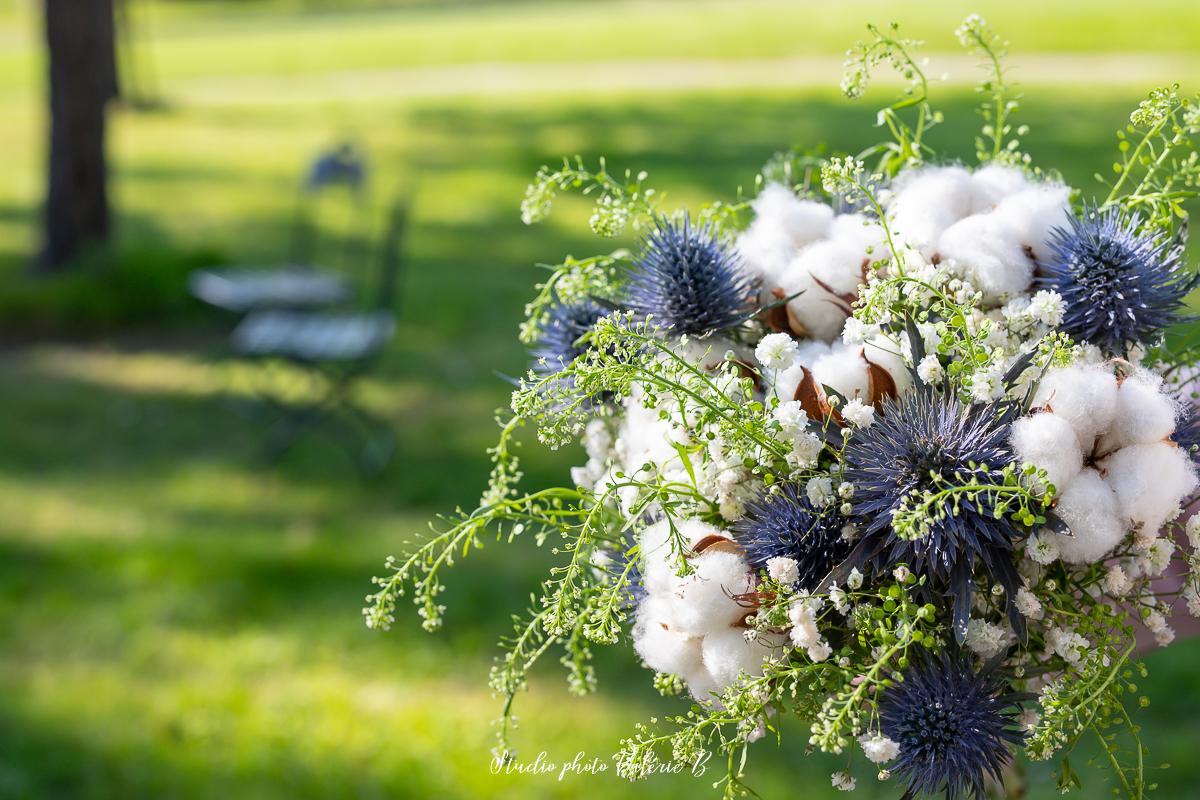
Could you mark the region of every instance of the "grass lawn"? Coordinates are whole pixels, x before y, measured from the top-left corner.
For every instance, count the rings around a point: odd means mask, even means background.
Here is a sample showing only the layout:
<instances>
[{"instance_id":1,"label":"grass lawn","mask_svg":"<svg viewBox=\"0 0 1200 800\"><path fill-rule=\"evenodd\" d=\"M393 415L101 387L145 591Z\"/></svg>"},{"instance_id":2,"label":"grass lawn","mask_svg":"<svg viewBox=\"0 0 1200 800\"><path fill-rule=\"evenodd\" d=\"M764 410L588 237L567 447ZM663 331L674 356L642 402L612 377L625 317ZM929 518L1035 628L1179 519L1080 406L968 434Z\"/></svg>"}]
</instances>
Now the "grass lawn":
<instances>
[{"instance_id":1,"label":"grass lawn","mask_svg":"<svg viewBox=\"0 0 1200 800\"><path fill-rule=\"evenodd\" d=\"M482 450L492 439L491 412L508 394L493 370L513 374L525 363L514 330L537 273L532 264L613 247L585 234L585 207L571 200L542 228L523 228L516 213L521 191L536 167L569 152L649 171L653 183L681 205L733 194L777 148L826 141L854 150L874 140L870 104L852 105L828 91L648 92L591 97L569 94L235 106L216 100L115 117L112 144L122 252L199 252L251 264L277 258L284 248L299 167L318 147L351 132L372 155L372 206L349 223L376 228L386 199L412 193L415 212L398 336L363 399L398 431L400 456L379 479L362 483L331 444L309 439L278 468L263 469L255 458L261 430L230 406L244 375L223 357L224 320L181 306L184 316L86 339L9 346L0 351L0 798L259 798L696 797L704 780L662 776L632 787L614 777L490 776L491 719L498 710L485 685L494 645L552 558L525 542L472 555L451 582L445 631L426 636L406 609L387 636L366 632L357 613L372 574L437 512L473 503L489 466ZM161 71L167 79L203 69L219 89L223 72L330 68L305 56L305 36L335 42L364 65L402 66L448 59L433 37L421 51L387 44L399 12L305 13L276 24L262 7L234 19L205 8L165 11L167 36L192 39ZM637 720L680 707L655 695L628 651L598 653L601 693L572 700L551 657L519 708L524 755L567 761L580 751L605 758ZM1139 95L1102 86L1029 91L1021 112L1034 158L1084 187L1111 161L1112 134ZM1142 715L1154 762L1174 765L1156 776L1163 799L1193 797L1200 773L1196 760L1199 641L1151 656L1145 690L1155 701ZM41 116L26 90L0 93L0 120L13 165L0 174L0 277L14 285L34 244ZM830 797L834 758L802 758L804 731L793 722L780 749L761 743L753 785L769 797ZM503 40L507 6L488 6L452 12L413 11L413 30L494 46L487 58L521 58L524 51ZM976 123L971 92L952 88L941 103L948 121L931 135L952 154L968 157ZM547 455L530 445L525 459L531 486L560 480L577 454ZM582 3L596 20L662 20L660 5ZM646 55L609 28L598 40L608 59ZM781 4L754 3L747 13L767 38L779 36L768 21ZM727 4L699 27L716 43L732 13ZM551 31L563 6L545 2L528 12ZM1033 770L1031 798L1056 795L1045 771ZM858 796L896 797L864 773ZM1086 769L1088 798L1107 790ZM715 54L746 55L749 45L732 43ZM824 24L841 36L849 24L840 15ZM1096 40L1068 32L1063 48ZM1032 48L1056 39L1034 29ZM1190 17L1162 36L1185 36ZM771 55L803 50L791 40ZM1007 31L1027 38L1013 15ZM260 49L263 62L235 60Z\"/></svg>"}]
</instances>

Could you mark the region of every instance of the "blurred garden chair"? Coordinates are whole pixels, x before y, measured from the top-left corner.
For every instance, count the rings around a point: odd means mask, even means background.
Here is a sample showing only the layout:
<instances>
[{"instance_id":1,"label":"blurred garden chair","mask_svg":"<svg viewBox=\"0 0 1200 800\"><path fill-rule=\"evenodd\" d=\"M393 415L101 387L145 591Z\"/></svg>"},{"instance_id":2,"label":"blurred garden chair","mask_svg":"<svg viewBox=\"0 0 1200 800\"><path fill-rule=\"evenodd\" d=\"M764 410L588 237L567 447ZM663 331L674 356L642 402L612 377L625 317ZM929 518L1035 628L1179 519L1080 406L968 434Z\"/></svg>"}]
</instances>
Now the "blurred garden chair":
<instances>
[{"instance_id":1,"label":"blurred garden chair","mask_svg":"<svg viewBox=\"0 0 1200 800\"><path fill-rule=\"evenodd\" d=\"M193 295L204 302L231 313L240 315L264 309L309 310L335 306L347 302L353 295L352 285L346 274L346 267L364 259L355 259L354 248L370 238L348 221L343 231L341 253L332 262L343 265L341 271L318 265L327 254L321 252L319 232L323 198L330 192L341 188L349 200L349 220L364 220L370 218L364 211L367 175L365 159L353 145L343 143L317 156L307 169L300 188L285 263L267 267L239 267L200 270L189 276L189 289Z\"/></svg>"},{"instance_id":2,"label":"blurred garden chair","mask_svg":"<svg viewBox=\"0 0 1200 800\"><path fill-rule=\"evenodd\" d=\"M354 392L357 382L374 368L378 357L394 336L398 294L403 268L402 248L408 213L407 203L399 202L392 209L378 250L377 283L363 310L319 310L265 309L249 313L233 332L231 340L235 353L258 364L261 374L255 393L275 416L267 431L266 454L273 461L283 456L303 433L319 427L333 431L342 426L336 440L355 458L363 472L379 471L389 461L395 446L391 428L355 402Z\"/></svg>"}]
</instances>

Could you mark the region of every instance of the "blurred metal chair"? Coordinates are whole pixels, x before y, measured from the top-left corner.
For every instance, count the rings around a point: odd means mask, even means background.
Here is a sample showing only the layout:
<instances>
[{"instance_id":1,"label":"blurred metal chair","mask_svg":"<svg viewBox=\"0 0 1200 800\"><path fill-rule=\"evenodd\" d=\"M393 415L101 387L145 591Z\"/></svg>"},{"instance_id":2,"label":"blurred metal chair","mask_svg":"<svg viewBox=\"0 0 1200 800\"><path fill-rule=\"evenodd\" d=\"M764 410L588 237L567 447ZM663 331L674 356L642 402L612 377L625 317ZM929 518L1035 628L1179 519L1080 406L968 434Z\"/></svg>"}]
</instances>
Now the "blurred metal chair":
<instances>
[{"instance_id":1,"label":"blurred metal chair","mask_svg":"<svg viewBox=\"0 0 1200 800\"><path fill-rule=\"evenodd\" d=\"M402 246L408 215L407 203L397 202L390 214L378 253L378 283L373 297L363 311L301 311L281 309L258 310L247 315L233 332L231 342L237 355L266 363L290 366L290 370L274 370L274 380L262 385L255 393L276 413L268 432L267 455L274 460L285 454L303 433L319 425L332 428L334 423L342 423L364 438L361 447L344 437L338 438L365 471L374 471L385 466L395 448L391 429L356 403L353 394L356 382L371 371L379 355L394 336L396 307L403 268ZM280 378L290 374L290 381L308 389L308 399L290 400ZM269 368L264 377L273 377Z\"/></svg>"},{"instance_id":2,"label":"blurred metal chair","mask_svg":"<svg viewBox=\"0 0 1200 800\"><path fill-rule=\"evenodd\" d=\"M194 296L206 303L238 315L262 309L314 309L335 306L346 302L353 296L352 285L344 270L354 263L354 248L370 238L348 224L343 234L343 249L334 262L344 262L340 271L334 271L318 266L325 254L319 252L320 201L331 189L344 188L352 201L350 219L368 219L363 209L367 176L365 160L359 151L349 143L343 143L317 156L307 169L301 185L291 230L285 264L271 267L241 267L199 270L189 276L189 289Z\"/></svg>"}]
</instances>

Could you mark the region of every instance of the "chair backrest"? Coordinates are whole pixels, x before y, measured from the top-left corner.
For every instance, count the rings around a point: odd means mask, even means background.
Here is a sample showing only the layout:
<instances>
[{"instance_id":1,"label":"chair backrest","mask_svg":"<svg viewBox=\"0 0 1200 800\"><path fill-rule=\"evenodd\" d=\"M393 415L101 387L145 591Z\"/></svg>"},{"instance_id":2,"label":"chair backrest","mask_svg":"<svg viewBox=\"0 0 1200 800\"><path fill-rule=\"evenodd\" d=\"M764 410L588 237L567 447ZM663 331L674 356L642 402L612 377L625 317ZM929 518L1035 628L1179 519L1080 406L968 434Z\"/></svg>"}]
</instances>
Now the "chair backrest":
<instances>
[{"instance_id":1,"label":"chair backrest","mask_svg":"<svg viewBox=\"0 0 1200 800\"><path fill-rule=\"evenodd\" d=\"M379 254L379 280L374 309L379 310L397 310L400 298L399 293L405 265L403 246L409 218L409 203L407 199L400 199L393 203L381 242Z\"/></svg>"},{"instance_id":2,"label":"chair backrest","mask_svg":"<svg viewBox=\"0 0 1200 800\"><path fill-rule=\"evenodd\" d=\"M344 189L354 208L347 210L348 219L343 229L344 245L340 257L350 263L354 261L354 247L363 247L366 240L365 231L353 221L368 218L362 208L367 180L367 170L364 157L353 144L345 142L317 155L308 167L299 192L288 257L294 265L314 265L317 260L320 205L320 200L332 189Z\"/></svg>"}]
</instances>

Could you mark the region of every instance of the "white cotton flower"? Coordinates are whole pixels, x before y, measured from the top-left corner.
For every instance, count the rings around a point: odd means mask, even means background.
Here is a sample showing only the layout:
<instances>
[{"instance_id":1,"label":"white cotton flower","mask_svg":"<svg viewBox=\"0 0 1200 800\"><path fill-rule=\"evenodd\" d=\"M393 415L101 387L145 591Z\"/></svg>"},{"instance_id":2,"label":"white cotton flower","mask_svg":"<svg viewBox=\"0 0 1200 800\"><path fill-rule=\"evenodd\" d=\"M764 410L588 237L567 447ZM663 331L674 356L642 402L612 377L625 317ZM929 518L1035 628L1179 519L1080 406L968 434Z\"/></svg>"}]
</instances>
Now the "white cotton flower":
<instances>
[{"instance_id":1,"label":"white cotton flower","mask_svg":"<svg viewBox=\"0 0 1200 800\"><path fill-rule=\"evenodd\" d=\"M1025 548L1027 557L1038 565L1049 565L1059 558L1059 550L1056 540L1050 536L1039 534L1032 534L1027 538Z\"/></svg>"},{"instance_id":2,"label":"white cotton flower","mask_svg":"<svg viewBox=\"0 0 1200 800\"><path fill-rule=\"evenodd\" d=\"M945 371L938 357L934 354L930 353L923 357L917 367L917 371L918 375L923 382L928 385L933 385L940 384L945 375Z\"/></svg>"},{"instance_id":3,"label":"white cotton flower","mask_svg":"<svg viewBox=\"0 0 1200 800\"><path fill-rule=\"evenodd\" d=\"M792 365L798 349L796 343L792 337L784 333L773 333L765 336L758 344L755 350L755 356L760 365L768 369L777 370L784 369Z\"/></svg>"},{"instance_id":4,"label":"white cotton flower","mask_svg":"<svg viewBox=\"0 0 1200 800\"><path fill-rule=\"evenodd\" d=\"M1162 390L1162 379L1145 370L1139 370L1121 382L1117 394L1117 403L1112 427L1101 439L1103 449L1110 450L1133 444L1149 444L1167 439L1174 432L1178 410L1176 402Z\"/></svg>"},{"instance_id":5,"label":"white cotton flower","mask_svg":"<svg viewBox=\"0 0 1200 800\"><path fill-rule=\"evenodd\" d=\"M701 643L699 638L687 636L673 629L670 605L665 598L647 597L638 607L633 633L635 651L649 667L657 671L684 676L701 669Z\"/></svg>"},{"instance_id":6,"label":"white cotton flower","mask_svg":"<svg viewBox=\"0 0 1200 800\"><path fill-rule=\"evenodd\" d=\"M1014 604L1018 612L1023 616L1031 620L1039 620L1043 618L1044 614L1043 606L1037 597L1027 588L1023 586L1018 589L1014 600Z\"/></svg>"},{"instance_id":7,"label":"white cotton flower","mask_svg":"<svg viewBox=\"0 0 1200 800\"><path fill-rule=\"evenodd\" d=\"M1034 406L1047 407L1070 424L1084 453L1090 453L1098 435L1109 428L1116 412L1117 400L1117 382L1110 369L1102 365L1073 366L1048 369L1040 384L1034 398Z\"/></svg>"},{"instance_id":8,"label":"white cotton flower","mask_svg":"<svg viewBox=\"0 0 1200 800\"><path fill-rule=\"evenodd\" d=\"M1122 597L1128 594L1133 588L1133 583L1120 564L1113 564L1107 569L1102 581L1102 587L1104 591L1114 597Z\"/></svg>"},{"instance_id":9,"label":"white cotton flower","mask_svg":"<svg viewBox=\"0 0 1200 800\"><path fill-rule=\"evenodd\" d=\"M1040 290L1034 294L1029 304L1028 311L1031 317L1040 323L1052 328L1061 324L1065 313L1065 304L1061 295L1051 290Z\"/></svg>"},{"instance_id":10,"label":"white cotton flower","mask_svg":"<svg viewBox=\"0 0 1200 800\"><path fill-rule=\"evenodd\" d=\"M959 167L928 167L917 170L911 170L898 176L894 195L888 205L888 215L891 229L898 238L917 250L928 260L936 253L938 240L946 229L970 213L972 204L970 173Z\"/></svg>"},{"instance_id":11,"label":"white cotton flower","mask_svg":"<svg viewBox=\"0 0 1200 800\"><path fill-rule=\"evenodd\" d=\"M841 412L844 419L852 426L858 428L865 428L869 427L873 424L875 411L873 407L868 405L864 404L862 400L855 398L847 403Z\"/></svg>"},{"instance_id":12,"label":"white cotton flower","mask_svg":"<svg viewBox=\"0 0 1200 800\"><path fill-rule=\"evenodd\" d=\"M990 659L1005 649L1009 642L1009 633L1006 628L974 617L969 621L964 643L969 649L986 659Z\"/></svg>"},{"instance_id":13,"label":"white cotton flower","mask_svg":"<svg viewBox=\"0 0 1200 800\"><path fill-rule=\"evenodd\" d=\"M1045 260L1051 253L1050 245L1051 233L1055 227L1066 227L1070 217L1070 188L1060 184L1046 183L1018 192L1003 199L994 213L1018 230L1022 245L1029 247L1036 259Z\"/></svg>"},{"instance_id":14,"label":"white cotton flower","mask_svg":"<svg viewBox=\"0 0 1200 800\"><path fill-rule=\"evenodd\" d=\"M797 247L825 238L828 234L834 215L832 208L822 203L798 198L789 188L779 183L772 182L766 185L752 204L757 219L772 224L785 231Z\"/></svg>"},{"instance_id":15,"label":"white cotton flower","mask_svg":"<svg viewBox=\"0 0 1200 800\"><path fill-rule=\"evenodd\" d=\"M852 591L857 591L863 585L863 574L856 568L853 567L847 578L846 585Z\"/></svg>"},{"instance_id":16,"label":"white cotton flower","mask_svg":"<svg viewBox=\"0 0 1200 800\"><path fill-rule=\"evenodd\" d=\"M676 630L689 635L704 635L727 628L747 615L747 608L734 597L748 593L753 587L753 577L744 559L737 554L715 550L707 550L692 560L693 574L678 579L677 587L670 596L672 613Z\"/></svg>"},{"instance_id":17,"label":"white cotton flower","mask_svg":"<svg viewBox=\"0 0 1200 800\"><path fill-rule=\"evenodd\" d=\"M1089 564L1098 561L1121 542L1127 531L1119 515L1117 498L1109 484L1094 468L1084 468L1060 493L1054 511L1070 530L1071 535L1053 533L1052 537L1063 561L1074 564Z\"/></svg>"},{"instance_id":18,"label":"white cotton flower","mask_svg":"<svg viewBox=\"0 0 1200 800\"><path fill-rule=\"evenodd\" d=\"M962 219L944 231L938 241L937 249L941 256L953 262L957 273L971 282L975 288L982 292L984 305L995 306L1010 298L1027 290L1032 282L1034 263L1025 251L1020 230L995 214L977 214Z\"/></svg>"},{"instance_id":19,"label":"white cotton flower","mask_svg":"<svg viewBox=\"0 0 1200 800\"><path fill-rule=\"evenodd\" d=\"M776 556L767 560L766 565L768 574L771 579L781 584L790 586L796 582L799 576L799 565L795 559L784 556Z\"/></svg>"},{"instance_id":20,"label":"white cotton flower","mask_svg":"<svg viewBox=\"0 0 1200 800\"><path fill-rule=\"evenodd\" d=\"M806 495L810 502L818 508L825 508L832 504L836 498L831 478L827 476L818 476L810 479L806 485Z\"/></svg>"},{"instance_id":21,"label":"white cotton flower","mask_svg":"<svg viewBox=\"0 0 1200 800\"><path fill-rule=\"evenodd\" d=\"M1005 198L1027 188L1029 184L1023 171L1017 167L991 164L974 171L970 178L971 202L971 213L980 213L990 211Z\"/></svg>"},{"instance_id":22,"label":"white cotton flower","mask_svg":"<svg viewBox=\"0 0 1200 800\"><path fill-rule=\"evenodd\" d=\"M900 744L879 733L861 735L858 740L868 760L876 764L882 764L892 760L898 756L900 751Z\"/></svg>"},{"instance_id":23,"label":"white cotton flower","mask_svg":"<svg viewBox=\"0 0 1200 800\"><path fill-rule=\"evenodd\" d=\"M828 386L849 400L857 397L868 398L870 382L867 363L863 358L861 348L852 348L836 345L829 354L816 359L811 368L813 378L818 385Z\"/></svg>"},{"instance_id":24,"label":"white cotton flower","mask_svg":"<svg viewBox=\"0 0 1200 800\"><path fill-rule=\"evenodd\" d=\"M1155 535L1167 520L1177 513L1180 503L1197 487L1197 476L1189 458L1185 452L1171 443L1161 443L1132 445L1119 450L1102 460L1099 465L1107 474L1107 481L1116 496L1121 515L1149 538Z\"/></svg>"},{"instance_id":25,"label":"white cotton flower","mask_svg":"<svg viewBox=\"0 0 1200 800\"><path fill-rule=\"evenodd\" d=\"M1078 473L1082 467L1083 456L1073 429L1065 419L1055 414L1042 412L1016 420L1011 427L1010 444L1021 463L1029 462L1046 471L1048 480L1061 492Z\"/></svg>"},{"instance_id":26,"label":"white cotton flower","mask_svg":"<svg viewBox=\"0 0 1200 800\"><path fill-rule=\"evenodd\" d=\"M798 322L800 329L796 333L827 343L838 339L849 313L849 307L819 283L805 263L798 257L788 264L778 283L788 299L787 308L793 329Z\"/></svg>"},{"instance_id":27,"label":"white cotton flower","mask_svg":"<svg viewBox=\"0 0 1200 800\"><path fill-rule=\"evenodd\" d=\"M878 334L869 338L864 344L862 356L869 363L883 369L893 379L898 396L905 396L914 386L910 368L911 356L909 341L903 337L898 341L883 334Z\"/></svg>"},{"instance_id":28,"label":"white cotton flower","mask_svg":"<svg viewBox=\"0 0 1200 800\"><path fill-rule=\"evenodd\" d=\"M831 774L831 783L833 788L846 792L853 791L856 787L856 779L845 772L840 771Z\"/></svg>"},{"instance_id":29,"label":"white cotton flower","mask_svg":"<svg viewBox=\"0 0 1200 800\"><path fill-rule=\"evenodd\" d=\"M1040 719L1038 712L1032 709L1025 709L1018 717L1018 723L1023 730L1028 731L1032 731L1037 725Z\"/></svg>"},{"instance_id":30,"label":"white cotton flower","mask_svg":"<svg viewBox=\"0 0 1200 800\"><path fill-rule=\"evenodd\" d=\"M1078 667L1087 656L1091 646L1089 641L1075 631L1054 627L1048 630L1046 636L1046 642L1050 650L1072 665Z\"/></svg>"},{"instance_id":31,"label":"white cotton flower","mask_svg":"<svg viewBox=\"0 0 1200 800\"><path fill-rule=\"evenodd\" d=\"M679 548L689 549L701 540L713 535L729 538L729 534L703 521L694 519L680 520L675 523L673 534L670 520L664 519L644 528L638 536L644 587L652 594L662 594L676 591L680 579L676 574L681 566ZM673 539L677 534L679 541Z\"/></svg>"},{"instance_id":32,"label":"white cotton flower","mask_svg":"<svg viewBox=\"0 0 1200 800\"><path fill-rule=\"evenodd\" d=\"M780 653L778 637L770 634L756 636L752 641L747 639L739 629L727 627L704 636L701 647L703 663L719 689L723 689L735 682L741 672L754 676L761 674L764 662L775 659Z\"/></svg>"}]
</instances>

